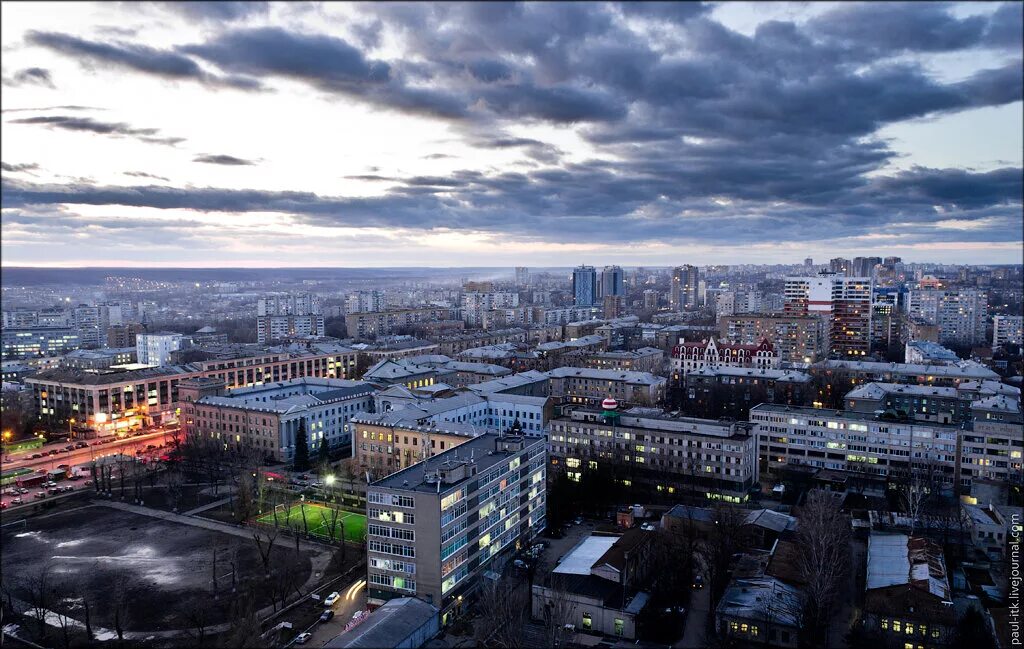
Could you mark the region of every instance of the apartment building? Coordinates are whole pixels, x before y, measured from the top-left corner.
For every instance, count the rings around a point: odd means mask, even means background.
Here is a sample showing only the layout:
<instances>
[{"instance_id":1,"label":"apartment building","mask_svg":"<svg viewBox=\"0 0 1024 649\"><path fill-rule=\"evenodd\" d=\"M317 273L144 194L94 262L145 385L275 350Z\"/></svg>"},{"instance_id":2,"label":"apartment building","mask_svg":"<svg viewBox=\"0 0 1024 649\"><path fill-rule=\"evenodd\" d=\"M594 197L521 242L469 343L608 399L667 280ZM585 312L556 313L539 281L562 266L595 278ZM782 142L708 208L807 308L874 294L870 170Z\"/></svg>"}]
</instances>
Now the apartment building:
<instances>
[{"instance_id":1,"label":"apartment building","mask_svg":"<svg viewBox=\"0 0 1024 649\"><path fill-rule=\"evenodd\" d=\"M378 606L396 597L413 596L440 608L442 623L446 624L489 570L499 574L514 551L528 544L545 527L547 458L544 441L486 433L367 485L367 594L369 606Z\"/></svg>"},{"instance_id":2,"label":"apartment building","mask_svg":"<svg viewBox=\"0 0 1024 649\"><path fill-rule=\"evenodd\" d=\"M699 271L697 267L692 265L685 265L673 269L671 278L670 295L670 310L675 311L681 311L685 308L694 308L698 306L700 294L699 289Z\"/></svg>"},{"instance_id":3,"label":"apartment building","mask_svg":"<svg viewBox=\"0 0 1024 649\"><path fill-rule=\"evenodd\" d=\"M489 311L500 309L514 309L519 306L519 295L515 292L483 291L473 291L467 290L462 294L461 301L462 318L467 325L479 327L484 325L484 317Z\"/></svg>"},{"instance_id":4,"label":"apartment building","mask_svg":"<svg viewBox=\"0 0 1024 649\"><path fill-rule=\"evenodd\" d=\"M581 361L583 367L598 369L620 370L644 372L659 372L664 368L665 360L665 354L661 349L650 347L644 347L636 350L628 351L596 352L582 355Z\"/></svg>"},{"instance_id":5,"label":"apartment building","mask_svg":"<svg viewBox=\"0 0 1024 649\"><path fill-rule=\"evenodd\" d=\"M371 479L380 479L461 444L488 431L473 424L447 421L431 421L421 424L415 420L407 417L400 411L361 414L352 419L353 437L353 457L361 472L368 472Z\"/></svg>"},{"instance_id":6,"label":"apartment building","mask_svg":"<svg viewBox=\"0 0 1024 649\"><path fill-rule=\"evenodd\" d=\"M858 386L846 394L846 409L850 411L871 414L888 412L895 416L921 421L928 421L944 423L960 423L971 420L972 415L970 395L966 395L956 388L949 387L872 382Z\"/></svg>"},{"instance_id":7,"label":"apartment building","mask_svg":"<svg viewBox=\"0 0 1024 649\"><path fill-rule=\"evenodd\" d=\"M526 329L518 328L505 329L466 333L440 337L437 341L438 347L437 353L453 357L468 349L508 343L525 343L529 337Z\"/></svg>"},{"instance_id":8,"label":"apartment building","mask_svg":"<svg viewBox=\"0 0 1024 649\"><path fill-rule=\"evenodd\" d=\"M455 311L448 307L424 307L426 308L401 309L373 312L367 312L348 314L345 319L347 334L349 338L368 339L373 339L379 336L401 333L406 329L410 329L423 323L453 319Z\"/></svg>"},{"instance_id":9,"label":"apartment building","mask_svg":"<svg viewBox=\"0 0 1024 649\"><path fill-rule=\"evenodd\" d=\"M661 402L665 395L667 379L647 372L641 372L569 367L560 367L547 372L550 381L549 390L551 395L567 403L584 404L596 404L610 396L624 403L640 405L652 405Z\"/></svg>"},{"instance_id":10,"label":"apartment building","mask_svg":"<svg viewBox=\"0 0 1024 649\"><path fill-rule=\"evenodd\" d=\"M795 405L811 403L814 396L812 389L811 376L803 372L793 370L744 368L740 367L706 367L686 374L683 384L683 407L688 414L705 418L716 418L726 416L745 420L750 408L761 403L776 403Z\"/></svg>"},{"instance_id":11,"label":"apartment building","mask_svg":"<svg viewBox=\"0 0 1024 649\"><path fill-rule=\"evenodd\" d=\"M769 340L776 349L781 361L793 363L812 363L820 357L825 348L825 333L821 326L821 319L809 316L792 316L757 314L724 316L719 318L719 334L722 339L745 345L755 345L765 339Z\"/></svg>"},{"instance_id":12,"label":"apartment building","mask_svg":"<svg viewBox=\"0 0 1024 649\"><path fill-rule=\"evenodd\" d=\"M2 359L7 360L58 356L80 347L82 343L77 330L68 328L29 328L25 329L11 328L4 328L0 334L2 353Z\"/></svg>"},{"instance_id":13,"label":"apartment building","mask_svg":"<svg viewBox=\"0 0 1024 649\"><path fill-rule=\"evenodd\" d=\"M837 360L826 360L813 365L808 369L813 376L820 376L830 385L853 387L858 384L868 382L878 382L946 386L956 386L965 381L999 381L999 375L985 366L973 361L961 361L954 364L931 365L910 363L893 363Z\"/></svg>"},{"instance_id":14,"label":"apartment building","mask_svg":"<svg viewBox=\"0 0 1024 649\"><path fill-rule=\"evenodd\" d=\"M916 318L937 326L939 343L952 343L966 345L982 344L986 338L986 326L988 311L988 294L984 291L973 289L917 289L909 291L907 310L909 318Z\"/></svg>"},{"instance_id":15,"label":"apartment building","mask_svg":"<svg viewBox=\"0 0 1024 649\"><path fill-rule=\"evenodd\" d=\"M1024 439L1021 435L1024 423L1019 392L1016 396L1001 395L989 396L972 402L973 421L970 432L964 432L962 439L960 467L961 482L982 480L1021 485L1024 480L1022 468L1022 453L1024 449Z\"/></svg>"},{"instance_id":16,"label":"apartment building","mask_svg":"<svg viewBox=\"0 0 1024 649\"><path fill-rule=\"evenodd\" d=\"M179 350L183 347L183 335L179 333L167 332L157 333L139 333L136 337L136 353L139 363L157 366L165 365L170 363L171 352Z\"/></svg>"},{"instance_id":17,"label":"apartment building","mask_svg":"<svg viewBox=\"0 0 1024 649\"><path fill-rule=\"evenodd\" d=\"M673 494L680 490L703 494L710 499L744 502L759 476L757 438L746 423L676 417L642 408L638 408L607 416L607 411L588 408L577 408L550 423L549 446L551 470L566 471L570 479L579 480L583 470L596 470L602 465L612 468L617 479L629 485L646 484L666 494Z\"/></svg>"},{"instance_id":18,"label":"apartment building","mask_svg":"<svg viewBox=\"0 0 1024 649\"><path fill-rule=\"evenodd\" d=\"M905 343L905 362L909 364L932 364L941 365L956 364L961 360L955 352L934 342L925 340L914 340Z\"/></svg>"},{"instance_id":19,"label":"apartment building","mask_svg":"<svg viewBox=\"0 0 1024 649\"><path fill-rule=\"evenodd\" d=\"M257 317L257 343L262 344L300 337L321 337L325 335L325 317L321 314L308 314L269 315Z\"/></svg>"},{"instance_id":20,"label":"apartment building","mask_svg":"<svg viewBox=\"0 0 1024 649\"><path fill-rule=\"evenodd\" d=\"M136 350L133 346L129 348L110 348L91 350L75 350L65 355L62 360L62 365L71 368L87 370L101 370L108 369L114 366L130 364L137 361Z\"/></svg>"},{"instance_id":21,"label":"apartment building","mask_svg":"<svg viewBox=\"0 0 1024 649\"><path fill-rule=\"evenodd\" d=\"M1020 316L1000 315L993 316L993 340L992 347L997 348L1009 343L1012 344L1021 345L1024 340L1024 317Z\"/></svg>"},{"instance_id":22,"label":"apartment building","mask_svg":"<svg viewBox=\"0 0 1024 649\"><path fill-rule=\"evenodd\" d=\"M273 461L288 462L294 459L296 439L300 428L304 428L310 455L316 455L324 439L331 450L350 447L352 439L348 424L355 415L373 410L374 387L366 382L308 377L226 391L222 379L185 380L179 383L182 432L187 436L207 437L223 443L226 449L256 448L264 457Z\"/></svg>"},{"instance_id":23,"label":"apartment building","mask_svg":"<svg viewBox=\"0 0 1024 649\"><path fill-rule=\"evenodd\" d=\"M828 353L844 359L867 355L870 350L871 332L872 281L870 277L847 277L832 273L823 272L813 277L787 277L785 281L784 314L791 316L811 316L821 318L826 338L824 346Z\"/></svg>"}]
</instances>

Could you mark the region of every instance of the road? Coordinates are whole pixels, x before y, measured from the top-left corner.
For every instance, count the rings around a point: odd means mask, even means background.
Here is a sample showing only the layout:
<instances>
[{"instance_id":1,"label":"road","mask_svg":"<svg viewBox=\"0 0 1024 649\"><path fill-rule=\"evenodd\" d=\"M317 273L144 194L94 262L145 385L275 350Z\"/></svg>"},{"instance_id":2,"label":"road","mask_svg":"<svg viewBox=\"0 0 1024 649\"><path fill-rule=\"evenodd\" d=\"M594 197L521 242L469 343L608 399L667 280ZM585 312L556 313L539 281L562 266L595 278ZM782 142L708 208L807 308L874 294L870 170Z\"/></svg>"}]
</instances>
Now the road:
<instances>
[{"instance_id":1,"label":"road","mask_svg":"<svg viewBox=\"0 0 1024 649\"><path fill-rule=\"evenodd\" d=\"M341 598L331 607L335 612L335 616L327 623L316 622L310 627L303 630L312 633L312 637L304 645L310 647L322 647L328 642L343 632L344 628L358 610L366 610L366 578L357 576L352 582L337 591ZM294 644L290 647L298 646Z\"/></svg>"},{"instance_id":2,"label":"road","mask_svg":"<svg viewBox=\"0 0 1024 649\"><path fill-rule=\"evenodd\" d=\"M685 620L683 637L673 646L678 649L694 649L706 646L705 638L710 635L708 627L708 616L711 605L710 584L702 588L691 592L690 607ZM703 575L707 573L698 557L697 562L697 573Z\"/></svg>"},{"instance_id":3,"label":"road","mask_svg":"<svg viewBox=\"0 0 1024 649\"><path fill-rule=\"evenodd\" d=\"M101 457L119 454L135 455L139 449L145 452L147 445L166 446L173 442L172 434L175 430L171 428L162 428L144 432L140 435L101 444L96 440L79 440L88 443L88 447L41 457L35 459L31 458L31 454L47 452L52 449L63 449L70 442L57 442L45 445L41 448L3 458L3 472L21 468L29 468L36 472L44 473L57 468L61 464L66 464L72 467L90 462ZM29 487L29 493L20 495L25 504L40 502L33 495L46 487ZM2 490L2 500L5 504L5 508L12 506L11 501L15 496L6 492L16 485L5 485ZM76 490L86 488L84 480L65 480L60 484L73 486ZM155 455L161 451L154 451L148 455Z\"/></svg>"}]
</instances>

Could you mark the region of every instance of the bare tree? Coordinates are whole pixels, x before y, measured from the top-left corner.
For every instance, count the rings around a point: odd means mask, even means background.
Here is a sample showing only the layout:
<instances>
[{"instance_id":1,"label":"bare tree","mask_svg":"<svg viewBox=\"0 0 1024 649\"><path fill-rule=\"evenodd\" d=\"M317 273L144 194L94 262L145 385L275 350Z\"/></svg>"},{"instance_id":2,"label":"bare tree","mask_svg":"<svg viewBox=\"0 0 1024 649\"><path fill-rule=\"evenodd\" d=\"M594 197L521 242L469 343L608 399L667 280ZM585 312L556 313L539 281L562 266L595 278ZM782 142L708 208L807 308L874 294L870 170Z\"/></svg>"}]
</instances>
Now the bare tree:
<instances>
[{"instance_id":1,"label":"bare tree","mask_svg":"<svg viewBox=\"0 0 1024 649\"><path fill-rule=\"evenodd\" d=\"M238 597L233 598L229 618L229 627L223 639L222 646L233 649L257 649L267 645L261 635L261 627L256 608L256 594L252 588L248 588Z\"/></svg>"},{"instance_id":2,"label":"bare tree","mask_svg":"<svg viewBox=\"0 0 1024 649\"><path fill-rule=\"evenodd\" d=\"M265 537L265 542L261 539L261 535L259 531L253 532L253 537L260 556L261 561L263 565L265 574L270 576L270 559L273 546L278 534L277 528L273 528L272 530L268 530L264 533Z\"/></svg>"},{"instance_id":3,"label":"bare tree","mask_svg":"<svg viewBox=\"0 0 1024 649\"><path fill-rule=\"evenodd\" d=\"M914 534L926 504L939 484L936 464L930 460L920 463L912 462L908 474L898 481L897 492L900 502L911 521L910 535Z\"/></svg>"},{"instance_id":4,"label":"bare tree","mask_svg":"<svg viewBox=\"0 0 1024 649\"><path fill-rule=\"evenodd\" d=\"M568 594L556 581L552 581L545 591L546 593L542 616L545 629L545 646L550 647L564 646L569 639L569 634L565 628L567 624L571 624L576 606L571 600Z\"/></svg>"},{"instance_id":5,"label":"bare tree","mask_svg":"<svg viewBox=\"0 0 1024 649\"><path fill-rule=\"evenodd\" d=\"M123 649L125 645L125 635L130 619L130 596L134 585L132 575L127 570L118 570L113 573L110 582L111 588L106 600L114 630L118 638L119 644Z\"/></svg>"},{"instance_id":6,"label":"bare tree","mask_svg":"<svg viewBox=\"0 0 1024 649\"><path fill-rule=\"evenodd\" d=\"M166 471L165 482L169 504L171 505L173 512L177 513L180 505L182 496L184 479L183 473L174 466Z\"/></svg>"},{"instance_id":7,"label":"bare tree","mask_svg":"<svg viewBox=\"0 0 1024 649\"><path fill-rule=\"evenodd\" d=\"M841 510L840 501L824 490L816 489L809 492L804 505L800 511L796 540L799 550L796 567L805 585L804 590L806 594L805 627L810 636L807 640L814 647L828 640L831 609L843 580L849 569L850 552L849 547L849 523Z\"/></svg>"},{"instance_id":8,"label":"bare tree","mask_svg":"<svg viewBox=\"0 0 1024 649\"><path fill-rule=\"evenodd\" d=\"M28 607L28 614L36 620L36 631L35 638L41 644L46 644L48 632L48 626L45 620L54 603L53 578L53 565L48 562L33 570L27 571L19 581L19 591L24 593Z\"/></svg>"},{"instance_id":9,"label":"bare tree","mask_svg":"<svg viewBox=\"0 0 1024 649\"><path fill-rule=\"evenodd\" d=\"M208 604L197 600L193 600L182 613L186 626L188 635L194 642L194 646L199 647L206 646L205 642L210 622L209 617L210 613Z\"/></svg>"},{"instance_id":10,"label":"bare tree","mask_svg":"<svg viewBox=\"0 0 1024 649\"><path fill-rule=\"evenodd\" d=\"M478 590L476 606L479 617L474 627L474 635L479 646L493 645L507 649L520 649L523 645L522 627L527 620L527 601L522 587L509 587L486 578Z\"/></svg>"}]
</instances>

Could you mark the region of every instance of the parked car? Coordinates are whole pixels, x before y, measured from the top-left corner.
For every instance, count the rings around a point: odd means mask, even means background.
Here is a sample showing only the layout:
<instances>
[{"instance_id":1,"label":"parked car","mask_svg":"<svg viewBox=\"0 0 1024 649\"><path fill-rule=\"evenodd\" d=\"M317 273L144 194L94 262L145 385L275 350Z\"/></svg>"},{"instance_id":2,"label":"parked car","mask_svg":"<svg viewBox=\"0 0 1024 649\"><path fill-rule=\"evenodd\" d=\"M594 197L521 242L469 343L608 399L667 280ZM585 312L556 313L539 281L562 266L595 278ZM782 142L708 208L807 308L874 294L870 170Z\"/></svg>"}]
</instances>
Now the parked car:
<instances>
[{"instance_id":1,"label":"parked car","mask_svg":"<svg viewBox=\"0 0 1024 649\"><path fill-rule=\"evenodd\" d=\"M64 451L70 451L74 450L75 446L73 445L67 445L64 449Z\"/></svg>"},{"instance_id":2,"label":"parked car","mask_svg":"<svg viewBox=\"0 0 1024 649\"><path fill-rule=\"evenodd\" d=\"M573 519L573 523L577 525L583 524L584 520L581 516L577 516L577 517Z\"/></svg>"},{"instance_id":3,"label":"parked car","mask_svg":"<svg viewBox=\"0 0 1024 649\"><path fill-rule=\"evenodd\" d=\"M70 485L64 485L59 488L62 493L72 492L75 488Z\"/></svg>"},{"instance_id":4,"label":"parked car","mask_svg":"<svg viewBox=\"0 0 1024 649\"><path fill-rule=\"evenodd\" d=\"M704 581L703 576L698 574L694 576L692 588L695 590L698 590L704 588Z\"/></svg>"},{"instance_id":5,"label":"parked car","mask_svg":"<svg viewBox=\"0 0 1024 649\"><path fill-rule=\"evenodd\" d=\"M5 509L9 506L7 502L4 502L0 501L0 509Z\"/></svg>"},{"instance_id":6,"label":"parked car","mask_svg":"<svg viewBox=\"0 0 1024 649\"><path fill-rule=\"evenodd\" d=\"M21 505L23 504L23 500L20 496L12 499L11 502L12 505Z\"/></svg>"},{"instance_id":7,"label":"parked car","mask_svg":"<svg viewBox=\"0 0 1024 649\"><path fill-rule=\"evenodd\" d=\"M93 485L93 481L91 480L87 480L83 483L85 487L86 486L91 486Z\"/></svg>"},{"instance_id":8,"label":"parked car","mask_svg":"<svg viewBox=\"0 0 1024 649\"><path fill-rule=\"evenodd\" d=\"M34 497L38 499L42 499L46 497L47 495L45 491L40 491L36 492Z\"/></svg>"},{"instance_id":9,"label":"parked car","mask_svg":"<svg viewBox=\"0 0 1024 649\"><path fill-rule=\"evenodd\" d=\"M86 442L79 442L75 444L76 449L77 448L86 448L90 445Z\"/></svg>"},{"instance_id":10,"label":"parked car","mask_svg":"<svg viewBox=\"0 0 1024 649\"><path fill-rule=\"evenodd\" d=\"M295 639L295 644L302 645L309 641L312 636L312 634L308 632L303 632L298 635Z\"/></svg>"},{"instance_id":11,"label":"parked car","mask_svg":"<svg viewBox=\"0 0 1024 649\"><path fill-rule=\"evenodd\" d=\"M29 493L29 490L26 488L19 488L18 490L19 494L20 494L24 495Z\"/></svg>"},{"instance_id":12,"label":"parked car","mask_svg":"<svg viewBox=\"0 0 1024 649\"><path fill-rule=\"evenodd\" d=\"M31 455L31 459L38 459L42 457L43 456L39 453L35 453Z\"/></svg>"},{"instance_id":13,"label":"parked car","mask_svg":"<svg viewBox=\"0 0 1024 649\"><path fill-rule=\"evenodd\" d=\"M321 623L325 623L329 621L333 618L335 614L333 610L327 609L320 615L319 620Z\"/></svg>"},{"instance_id":14,"label":"parked car","mask_svg":"<svg viewBox=\"0 0 1024 649\"><path fill-rule=\"evenodd\" d=\"M57 468L64 469L70 468L68 464L59 464L58 463Z\"/></svg>"},{"instance_id":15,"label":"parked car","mask_svg":"<svg viewBox=\"0 0 1024 649\"><path fill-rule=\"evenodd\" d=\"M334 605L340 598L340 594L337 592L331 592L323 601L323 605L329 607Z\"/></svg>"}]
</instances>

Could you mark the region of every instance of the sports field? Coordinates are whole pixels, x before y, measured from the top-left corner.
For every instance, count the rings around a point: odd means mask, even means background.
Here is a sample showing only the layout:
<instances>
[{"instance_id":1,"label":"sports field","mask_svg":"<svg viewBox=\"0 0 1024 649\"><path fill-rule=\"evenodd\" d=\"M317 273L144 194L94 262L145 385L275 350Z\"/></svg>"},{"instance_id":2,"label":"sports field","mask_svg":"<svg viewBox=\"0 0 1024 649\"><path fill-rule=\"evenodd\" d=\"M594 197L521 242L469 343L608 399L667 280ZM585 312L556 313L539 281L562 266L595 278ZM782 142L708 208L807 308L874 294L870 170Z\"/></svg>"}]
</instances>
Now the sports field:
<instances>
[{"instance_id":1,"label":"sports field","mask_svg":"<svg viewBox=\"0 0 1024 649\"><path fill-rule=\"evenodd\" d=\"M276 512L276 525L279 527L303 530L303 512L309 533L326 540L331 540L330 527L333 519L335 529L333 540L342 539L342 532L346 541L364 541L366 534L366 519L365 515L332 508L326 505L314 503L296 503L290 506L278 505ZM275 526L275 512L269 512L257 518L258 523Z\"/></svg>"}]
</instances>

